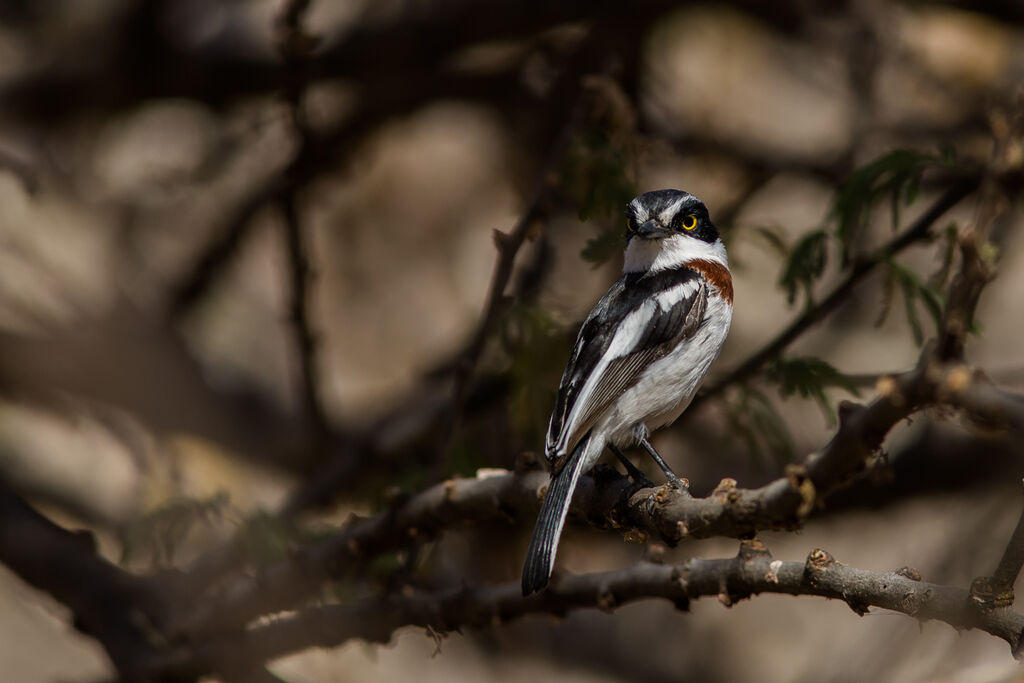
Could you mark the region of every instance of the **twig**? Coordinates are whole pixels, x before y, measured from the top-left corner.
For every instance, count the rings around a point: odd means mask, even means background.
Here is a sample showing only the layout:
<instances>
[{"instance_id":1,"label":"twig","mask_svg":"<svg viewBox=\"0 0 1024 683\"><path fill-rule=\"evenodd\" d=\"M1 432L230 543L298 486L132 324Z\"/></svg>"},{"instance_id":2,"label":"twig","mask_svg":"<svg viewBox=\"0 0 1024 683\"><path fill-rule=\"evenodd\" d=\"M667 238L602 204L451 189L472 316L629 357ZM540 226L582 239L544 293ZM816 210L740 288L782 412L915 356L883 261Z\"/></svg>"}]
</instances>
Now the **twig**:
<instances>
[{"instance_id":1,"label":"twig","mask_svg":"<svg viewBox=\"0 0 1024 683\"><path fill-rule=\"evenodd\" d=\"M168 315L171 320L181 319L199 302L232 258L253 226L253 218L259 211L277 198L283 187L282 179L275 177L266 181L239 203L227 217L222 226L213 230L216 237L211 241L190 271L175 285L171 287L168 306Z\"/></svg>"},{"instance_id":2,"label":"twig","mask_svg":"<svg viewBox=\"0 0 1024 683\"><path fill-rule=\"evenodd\" d=\"M841 282L822 300L802 314L773 339L724 376L706 387L695 399L688 412L693 412L696 404L719 394L726 388L749 378L759 371L766 363L776 357L806 331L843 303L856 286L878 266L910 246L929 237L932 225L947 211L975 190L979 186L980 178L971 177L958 180L950 187L907 229L874 251L854 263L846 278Z\"/></svg>"},{"instance_id":3,"label":"twig","mask_svg":"<svg viewBox=\"0 0 1024 683\"><path fill-rule=\"evenodd\" d=\"M287 82L286 95L298 144L295 156L285 172L285 185L280 196L280 210L284 219L283 228L288 250L291 293L291 321L299 358L302 380L303 412L311 428L314 449L322 454L327 445L331 431L329 421L321 399L316 358L316 339L312 329L309 302L312 276L299 213L298 194L305 179L299 168L299 164L311 142L311 137L302 100L306 85L305 65L317 41L302 29L303 16L309 5L309 0L285 0L276 20L277 43L279 52L286 66Z\"/></svg>"},{"instance_id":4,"label":"twig","mask_svg":"<svg viewBox=\"0 0 1024 683\"><path fill-rule=\"evenodd\" d=\"M568 64L550 89L547 108L554 112L562 112L553 142L535 183L529 204L511 231L506 233L495 230L493 235L498 254L493 271L483 314L470 342L458 361L454 378L454 396L449 424L449 441L462 416L469 384L489 337L493 332L505 299L505 290L511 278L516 257L525 241L551 211L552 196L556 183L556 172L588 105L583 77L592 68L594 60L606 58L606 51L595 49L604 33L596 27L592 27ZM572 103L570 107L565 107L566 102Z\"/></svg>"},{"instance_id":5,"label":"twig","mask_svg":"<svg viewBox=\"0 0 1024 683\"><path fill-rule=\"evenodd\" d=\"M546 166L531 200L528 206L510 233L505 233L495 230L494 240L498 253L482 317L470 342L460 360L455 377L454 403L451 412L453 430L460 417L465 400L468 385L488 338L493 331L504 297L504 292L511 276L516 255L532 229L548 214L548 198L551 192L550 173L554 163L560 158L564 145L560 144Z\"/></svg>"},{"instance_id":6,"label":"twig","mask_svg":"<svg viewBox=\"0 0 1024 683\"><path fill-rule=\"evenodd\" d=\"M971 600L979 607L985 609L995 609L1012 605L1015 601L1013 586L1024 564L1024 507L1021 515L993 575L974 579L970 591Z\"/></svg>"},{"instance_id":7,"label":"twig","mask_svg":"<svg viewBox=\"0 0 1024 683\"><path fill-rule=\"evenodd\" d=\"M1021 646L1024 615L1008 610L974 610L965 589L923 582L915 571L876 572L840 565L826 551L814 549L803 563L776 561L760 542L743 542L736 558L696 559L680 565L639 564L619 571L576 575L558 575L544 593L523 599L518 584L464 586L436 593L422 593L361 601L351 605L333 605L310 608L225 639L212 639L153 663L155 672L187 672L189 676L211 671L224 652L256 663L311 647L333 647L355 638L386 644L401 626L422 626L442 634L467 627L487 628L530 614L543 613L562 615L573 609L595 608L608 611L645 598L669 599L685 610L690 600L714 595L727 606L760 593L818 596L845 601L860 616L877 607L902 613L922 621L938 619L958 629L978 628L1007 641L1016 657Z\"/></svg>"},{"instance_id":8,"label":"twig","mask_svg":"<svg viewBox=\"0 0 1024 683\"><path fill-rule=\"evenodd\" d=\"M98 639L123 677L132 681L142 662L155 652L151 637L162 625L166 607L161 600L162 593L151 588L147 583L109 563L96 553L93 540L89 534L72 532L61 528L40 514L0 481L0 561L27 583L48 593L71 610L76 629Z\"/></svg>"}]
</instances>

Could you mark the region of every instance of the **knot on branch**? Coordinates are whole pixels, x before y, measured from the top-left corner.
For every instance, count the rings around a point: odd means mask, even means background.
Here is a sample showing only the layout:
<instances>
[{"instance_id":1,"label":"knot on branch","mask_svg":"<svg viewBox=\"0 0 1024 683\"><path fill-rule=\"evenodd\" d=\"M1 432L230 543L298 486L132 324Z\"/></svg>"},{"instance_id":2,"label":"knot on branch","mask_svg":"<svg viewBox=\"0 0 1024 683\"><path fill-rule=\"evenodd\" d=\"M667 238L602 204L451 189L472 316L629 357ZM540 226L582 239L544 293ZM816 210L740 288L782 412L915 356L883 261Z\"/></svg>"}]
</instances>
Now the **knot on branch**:
<instances>
[{"instance_id":1,"label":"knot on branch","mask_svg":"<svg viewBox=\"0 0 1024 683\"><path fill-rule=\"evenodd\" d=\"M834 567L837 563L832 555L823 549L817 548L811 551L806 559L804 568L806 577L811 586L817 585L820 574Z\"/></svg>"},{"instance_id":2,"label":"knot on branch","mask_svg":"<svg viewBox=\"0 0 1024 683\"><path fill-rule=\"evenodd\" d=\"M748 562L758 558L772 559L771 553L765 544L756 538L752 539L746 539L741 541L737 555L737 558L742 562Z\"/></svg>"},{"instance_id":3,"label":"knot on branch","mask_svg":"<svg viewBox=\"0 0 1024 683\"><path fill-rule=\"evenodd\" d=\"M812 510L817 499L816 488L808 473L805 465L791 465L786 466L785 474L791 488L800 495L800 502L795 513L798 520L804 519Z\"/></svg>"},{"instance_id":4,"label":"knot on branch","mask_svg":"<svg viewBox=\"0 0 1024 683\"><path fill-rule=\"evenodd\" d=\"M905 566L898 569L894 572L896 575L918 582L922 581L922 577L919 571L909 566Z\"/></svg>"},{"instance_id":5,"label":"knot on branch","mask_svg":"<svg viewBox=\"0 0 1024 683\"><path fill-rule=\"evenodd\" d=\"M596 607L603 612L610 613L614 611L617 605L616 599L611 589L606 586L601 588L596 599Z\"/></svg>"},{"instance_id":6,"label":"knot on branch","mask_svg":"<svg viewBox=\"0 0 1024 683\"><path fill-rule=\"evenodd\" d=\"M974 606L980 609L989 610L1011 606L1014 601L1014 594L1012 586L1007 586L992 576L974 578L971 585L969 599Z\"/></svg>"},{"instance_id":7,"label":"knot on branch","mask_svg":"<svg viewBox=\"0 0 1024 683\"><path fill-rule=\"evenodd\" d=\"M523 451L515 458L514 465L514 471L517 473L525 473L544 469L543 464L541 460L534 451Z\"/></svg>"},{"instance_id":8,"label":"knot on branch","mask_svg":"<svg viewBox=\"0 0 1024 683\"><path fill-rule=\"evenodd\" d=\"M740 498L740 493L737 489L737 480L730 478L723 478L712 492L710 496L726 504L734 503Z\"/></svg>"},{"instance_id":9,"label":"knot on branch","mask_svg":"<svg viewBox=\"0 0 1024 683\"><path fill-rule=\"evenodd\" d=\"M887 399L893 406L899 408L906 405L906 400L900 389L899 384L894 376L888 375L884 375L877 380L875 390L879 397Z\"/></svg>"}]
</instances>

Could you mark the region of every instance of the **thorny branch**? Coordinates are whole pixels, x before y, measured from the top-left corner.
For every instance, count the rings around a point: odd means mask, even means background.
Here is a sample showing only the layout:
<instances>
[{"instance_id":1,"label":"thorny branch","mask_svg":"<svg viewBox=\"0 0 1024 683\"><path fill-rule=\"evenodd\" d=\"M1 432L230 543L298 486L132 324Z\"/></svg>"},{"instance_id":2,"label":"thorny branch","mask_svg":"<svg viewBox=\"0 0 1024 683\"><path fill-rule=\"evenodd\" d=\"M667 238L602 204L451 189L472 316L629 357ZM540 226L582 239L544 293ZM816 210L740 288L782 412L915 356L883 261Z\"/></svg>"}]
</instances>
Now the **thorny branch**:
<instances>
[{"instance_id":1,"label":"thorny branch","mask_svg":"<svg viewBox=\"0 0 1024 683\"><path fill-rule=\"evenodd\" d=\"M1016 655L1021 647L1024 616L1008 609L978 610L969 602L967 590L923 582L918 572L907 567L894 572L875 572L843 566L824 550L814 549L802 563L777 561L759 541L744 541L734 558L691 560L678 566L642 563L623 570L601 573L557 576L545 592L524 600L517 584L463 586L436 593L423 592L361 601L351 605L331 605L309 608L225 638L213 638L190 650L186 649L153 660L155 671L187 672L191 676L216 670L219 662L235 658L263 661L309 647L334 647L354 638L385 643L403 626L420 626L442 634L468 627L485 628L527 615L541 613L562 615L573 609L595 608L608 611L641 599L668 599L685 611L690 600L714 595L727 606L760 593L818 596L845 601L859 616L876 607L902 613L922 621L940 620L958 629L978 628L1006 640Z\"/></svg>"}]
</instances>

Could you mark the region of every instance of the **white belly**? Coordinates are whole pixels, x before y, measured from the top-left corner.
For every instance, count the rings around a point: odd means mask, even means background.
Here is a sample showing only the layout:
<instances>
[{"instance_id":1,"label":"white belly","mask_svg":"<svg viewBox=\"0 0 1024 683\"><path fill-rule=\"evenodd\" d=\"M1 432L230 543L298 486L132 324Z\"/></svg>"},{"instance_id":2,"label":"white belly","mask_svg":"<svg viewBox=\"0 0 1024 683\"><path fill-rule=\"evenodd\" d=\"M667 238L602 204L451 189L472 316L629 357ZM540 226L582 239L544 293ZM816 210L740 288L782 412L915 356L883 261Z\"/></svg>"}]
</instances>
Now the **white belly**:
<instances>
[{"instance_id":1,"label":"white belly","mask_svg":"<svg viewBox=\"0 0 1024 683\"><path fill-rule=\"evenodd\" d=\"M728 333L731 322L732 307L724 302L716 293L708 299L706 315L708 319L693 338L653 364L644 372L642 378L619 398L595 426L595 433L606 434L605 439L621 447L627 447L635 444L634 429L638 424L644 424L651 431L672 423L686 409L716 358Z\"/></svg>"}]
</instances>

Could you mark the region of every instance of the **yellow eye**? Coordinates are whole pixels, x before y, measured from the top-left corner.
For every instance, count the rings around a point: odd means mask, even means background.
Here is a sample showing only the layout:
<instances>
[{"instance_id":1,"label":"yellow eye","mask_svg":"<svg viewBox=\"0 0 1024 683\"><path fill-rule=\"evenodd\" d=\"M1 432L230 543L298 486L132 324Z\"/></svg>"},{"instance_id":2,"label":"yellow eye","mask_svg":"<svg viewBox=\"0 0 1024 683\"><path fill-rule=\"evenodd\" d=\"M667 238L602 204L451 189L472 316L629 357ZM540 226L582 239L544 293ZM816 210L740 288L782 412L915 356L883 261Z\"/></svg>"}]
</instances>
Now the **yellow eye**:
<instances>
[{"instance_id":1,"label":"yellow eye","mask_svg":"<svg viewBox=\"0 0 1024 683\"><path fill-rule=\"evenodd\" d=\"M697 224L697 217L693 214L689 214L682 219L681 225L685 230L690 231L696 228Z\"/></svg>"},{"instance_id":2,"label":"yellow eye","mask_svg":"<svg viewBox=\"0 0 1024 683\"><path fill-rule=\"evenodd\" d=\"M632 218L627 218L627 223L626 227L628 232L635 232L636 230L635 224Z\"/></svg>"}]
</instances>

